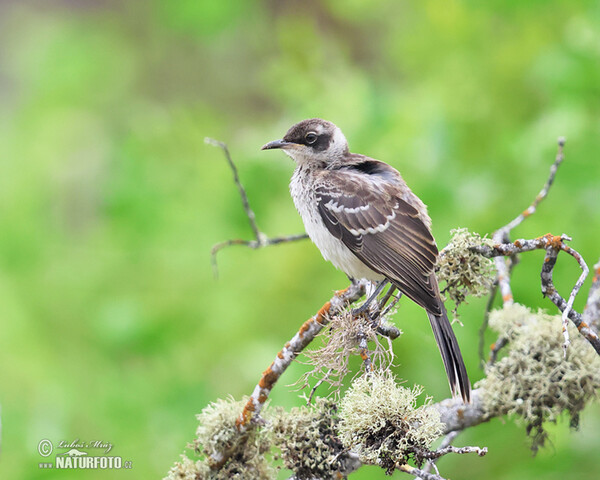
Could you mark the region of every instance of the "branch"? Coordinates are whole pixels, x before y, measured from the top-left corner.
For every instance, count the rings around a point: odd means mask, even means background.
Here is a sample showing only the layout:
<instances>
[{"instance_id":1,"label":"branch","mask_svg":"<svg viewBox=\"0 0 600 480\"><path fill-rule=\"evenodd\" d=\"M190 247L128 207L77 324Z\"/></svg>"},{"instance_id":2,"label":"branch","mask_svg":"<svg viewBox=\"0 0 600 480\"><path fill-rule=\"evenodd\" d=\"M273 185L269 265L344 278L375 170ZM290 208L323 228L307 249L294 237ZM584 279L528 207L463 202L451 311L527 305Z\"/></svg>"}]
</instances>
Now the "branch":
<instances>
[{"instance_id":1,"label":"branch","mask_svg":"<svg viewBox=\"0 0 600 480\"><path fill-rule=\"evenodd\" d=\"M338 292L327 302L321 308L316 314L305 322L296 334L277 355L274 361L263 373L244 409L236 423L239 432L245 431L252 420L258 416L274 385L296 357L317 335L329 321L329 316L336 314L363 296L366 288L366 282L362 281L352 284L347 288Z\"/></svg>"},{"instance_id":2,"label":"branch","mask_svg":"<svg viewBox=\"0 0 600 480\"><path fill-rule=\"evenodd\" d=\"M221 242L214 245L211 250L211 262L215 276L218 276L217 254L221 249L236 245L240 245L255 249L282 243L287 243L308 238L307 234L299 234L272 238L268 238L257 226L255 213L250 206L245 189L240 181L237 168L231 157L229 150L226 144L217 140L206 137L204 143L220 148L223 152L228 164L232 171L233 175L233 179L238 189L241 198L242 204L254 236L254 240L233 239Z\"/></svg>"},{"instance_id":3,"label":"branch","mask_svg":"<svg viewBox=\"0 0 600 480\"><path fill-rule=\"evenodd\" d=\"M498 289L498 283L497 278L490 290L489 296L484 313L483 321L478 333L479 333L478 351L479 355L480 363L480 368L484 369L485 361L484 345L485 343L485 332L489 324L489 318Z\"/></svg>"},{"instance_id":4,"label":"branch","mask_svg":"<svg viewBox=\"0 0 600 480\"><path fill-rule=\"evenodd\" d=\"M594 267L594 273L593 282L588 294L588 298L583 313L583 321L596 333L598 333L600 326L600 260Z\"/></svg>"},{"instance_id":5,"label":"branch","mask_svg":"<svg viewBox=\"0 0 600 480\"><path fill-rule=\"evenodd\" d=\"M447 434L436 451L431 452L427 451L421 453L421 456L429 459L423 470L424 472L429 473L431 472L431 467L435 469L439 476L439 472L435 463L441 457L449 453L461 454L476 453L480 456L484 456L488 452L487 447L482 448L469 446L461 447L453 447L451 444L459 434L459 431L454 431ZM418 480L423 480L420 476Z\"/></svg>"},{"instance_id":6,"label":"branch","mask_svg":"<svg viewBox=\"0 0 600 480\"><path fill-rule=\"evenodd\" d=\"M573 300L588 272L585 262L581 259L585 268L580 277L571 294L568 302L559 294L554 286L552 278L553 268L556 262L558 251L554 249L547 249L542 270L542 293L550 299L559 309L563 314L563 334L565 339L564 348L568 346L569 340L565 322L571 319L577 328L579 332L593 347L600 356L600 339L596 333L584 322L581 314L571 308Z\"/></svg>"},{"instance_id":7,"label":"branch","mask_svg":"<svg viewBox=\"0 0 600 480\"><path fill-rule=\"evenodd\" d=\"M565 322L569 319L573 322L580 332L600 355L600 340L598 336L583 320L581 314L572 308L573 302L589 272L587 265L580 254L571 247L567 246L564 242L571 239L566 235L556 236L548 234L534 239L519 239L512 243L504 243L491 246L484 245L471 247L471 250L489 258L503 256L513 256L517 254L538 249L547 250L541 273L542 293L552 301L563 314L563 333L565 337L565 349L568 344L568 334L566 330ZM552 279L553 270L556 263L556 259L559 251L564 251L576 259L582 270L581 274L571 292L567 302L555 289Z\"/></svg>"},{"instance_id":8,"label":"branch","mask_svg":"<svg viewBox=\"0 0 600 480\"><path fill-rule=\"evenodd\" d=\"M424 470L416 468L406 464L397 466L398 470L412 475L423 480L447 480L439 475L430 473Z\"/></svg>"},{"instance_id":9,"label":"branch","mask_svg":"<svg viewBox=\"0 0 600 480\"><path fill-rule=\"evenodd\" d=\"M488 413L486 413L483 403L483 397L481 389L476 389L471 391L471 403L465 404L459 399L454 399L450 398L432 405L440 412L440 421L446 426L442 434L448 434L455 431L460 431L480 424L488 421L493 417Z\"/></svg>"},{"instance_id":10,"label":"branch","mask_svg":"<svg viewBox=\"0 0 600 480\"><path fill-rule=\"evenodd\" d=\"M545 199L553 182L557 172L558 168L564 159L564 153L565 137L558 137L558 150L554 162L550 168L550 174L546 182L541 190L529 207L505 226L500 228L497 232L501 232L504 234L508 235L512 229L516 228L519 225L527 218L536 212L537 207L541 201Z\"/></svg>"},{"instance_id":11,"label":"branch","mask_svg":"<svg viewBox=\"0 0 600 480\"><path fill-rule=\"evenodd\" d=\"M492 239L497 243L505 243L510 241L510 232L519 225L527 218L535 213L540 202L545 199L554 180L559 166L564 159L564 149L565 141L564 137L559 137L558 142L558 150L554 162L550 168L550 174L546 182L541 190L527 209L507 224L499 229L493 234ZM510 285L510 271L516 260L513 254L507 262L504 258L496 257L494 261L498 276L498 284L501 292L504 305L509 305L513 303L514 299Z\"/></svg>"},{"instance_id":12,"label":"branch","mask_svg":"<svg viewBox=\"0 0 600 480\"><path fill-rule=\"evenodd\" d=\"M570 319L595 350L600 355L600 340L597 333L600 322L600 261L595 267L595 275L583 315L573 309L574 301L590 270L578 252L564 243L571 239L565 235L557 236L549 234L532 239L521 239L510 242L510 232L535 212L540 202L545 199L553 182L559 166L564 159L564 139L559 137L556 158L550 169L550 174L542 189L527 209L493 234L494 246L478 245L469 248L488 258L493 258L497 269L497 281L492 290L482 331L487 327L487 317L492 306L496 291L500 290L505 307L514 302L510 284L511 269L518 262L518 254L535 250L546 250L541 272L541 292L552 301L563 314L563 328L565 356L569 342L567 324ZM315 338L330 321L331 317L341 312L364 295L368 282L362 280L335 294L314 316L308 319L290 341L285 345L262 375L252 394L236 421L237 432L241 435L251 433L254 426L264 423L260 416L261 411L276 383L293 361ZM487 448L471 447L455 447L451 445L458 432L485 422L496 416L503 415L501 411L491 413L485 411L483 403L483 389L472 390L471 403L466 404L456 399L446 399L431 406L439 412L446 437L437 450L420 452L421 458L429 460L424 470L400 463L391 466L424 480L444 480L437 471L434 461L450 453L462 454L475 453L483 457L487 452ZM308 238L305 234L270 239L258 229L254 213L249 204L246 192L239 179L238 172L224 143L207 138L206 142L222 149L230 167L254 236L253 240L232 239L216 244L211 251L211 256L216 272L216 255L221 249L235 245L243 245L253 249ZM559 251L564 251L577 260L582 272L566 300L557 291L553 283L553 272ZM396 327L378 323L377 319L386 315L399 299L402 293L393 297L394 289L392 286L369 311L367 319L371 321L376 332L393 340L401 333ZM374 368L368 346L368 336L363 329L356 334L360 353L367 373ZM347 471L337 473L344 477L362 465L355 452L345 450L339 453L351 460ZM213 453L208 460L212 468L218 468L226 463L231 453L225 451ZM501 336L493 345L491 359L492 363L501 348L508 343L508 337ZM312 390L306 403L310 403L317 388L331 372L331 368L324 378L320 379ZM435 467L435 474L429 471Z\"/></svg>"},{"instance_id":13,"label":"branch","mask_svg":"<svg viewBox=\"0 0 600 480\"><path fill-rule=\"evenodd\" d=\"M358 345L360 349L360 355L364 365L365 370L367 373L372 372L374 368L369 351L368 346L368 340L366 334L360 329L358 336Z\"/></svg>"},{"instance_id":14,"label":"branch","mask_svg":"<svg viewBox=\"0 0 600 480\"><path fill-rule=\"evenodd\" d=\"M423 457L430 459L437 459L441 457L450 453L460 454L464 454L475 453L479 456L485 456L488 452L487 447L476 447L470 446L460 447L456 447L449 445L431 452L423 452Z\"/></svg>"}]
</instances>

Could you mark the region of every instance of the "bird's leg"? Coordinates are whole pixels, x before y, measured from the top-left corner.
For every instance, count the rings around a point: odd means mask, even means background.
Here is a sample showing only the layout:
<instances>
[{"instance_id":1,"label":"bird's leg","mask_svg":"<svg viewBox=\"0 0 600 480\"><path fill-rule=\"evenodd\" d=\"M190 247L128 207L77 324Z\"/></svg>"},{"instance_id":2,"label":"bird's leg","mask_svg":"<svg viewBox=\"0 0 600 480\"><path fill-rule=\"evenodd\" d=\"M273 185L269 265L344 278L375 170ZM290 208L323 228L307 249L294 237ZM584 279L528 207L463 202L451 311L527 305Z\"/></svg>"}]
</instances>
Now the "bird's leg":
<instances>
[{"instance_id":1,"label":"bird's leg","mask_svg":"<svg viewBox=\"0 0 600 480\"><path fill-rule=\"evenodd\" d=\"M383 309L387 304L390 299L393 295L396 289L396 287L392 284L389 289L379 302L379 311L382 311Z\"/></svg>"},{"instance_id":2,"label":"bird's leg","mask_svg":"<svg viewBox=\"0 0 600 480\"><path fill-rule=\"evenodd\" d=\"M384 279L378 284L375 290L361 306L351 311L353 316L358 316L363 314L368 311L370 305L377 297L388 283L388 279Z\"/></svg>"}]
</instances>

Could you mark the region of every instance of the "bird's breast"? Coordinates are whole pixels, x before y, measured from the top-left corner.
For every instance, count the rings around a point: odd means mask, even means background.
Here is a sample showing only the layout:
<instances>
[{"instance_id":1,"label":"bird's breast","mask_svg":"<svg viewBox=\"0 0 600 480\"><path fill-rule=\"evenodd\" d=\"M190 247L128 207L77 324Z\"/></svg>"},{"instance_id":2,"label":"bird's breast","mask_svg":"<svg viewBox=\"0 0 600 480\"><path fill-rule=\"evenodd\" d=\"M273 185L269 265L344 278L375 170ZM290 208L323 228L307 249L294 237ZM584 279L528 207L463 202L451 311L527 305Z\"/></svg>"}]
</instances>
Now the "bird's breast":
<instances>
[{"instance_id":1,"label":"bird's breast","mask_svg":"<svg viewBox=\"0 0 600 480\"><path fill-rule=\"evenodd\" d=\"M349 276L356 279L364 278L374 281L382 280L384 276L368 268L342 241L332 235L326 227L318 210L318 201L315 186L308 175L305 175L302 169L297 169L292 178L290 185L290 191L295 205L303 221L307 234L320 251L324 258L334 264L335 267L341 270Z\"/></svg>"}]
</instances>

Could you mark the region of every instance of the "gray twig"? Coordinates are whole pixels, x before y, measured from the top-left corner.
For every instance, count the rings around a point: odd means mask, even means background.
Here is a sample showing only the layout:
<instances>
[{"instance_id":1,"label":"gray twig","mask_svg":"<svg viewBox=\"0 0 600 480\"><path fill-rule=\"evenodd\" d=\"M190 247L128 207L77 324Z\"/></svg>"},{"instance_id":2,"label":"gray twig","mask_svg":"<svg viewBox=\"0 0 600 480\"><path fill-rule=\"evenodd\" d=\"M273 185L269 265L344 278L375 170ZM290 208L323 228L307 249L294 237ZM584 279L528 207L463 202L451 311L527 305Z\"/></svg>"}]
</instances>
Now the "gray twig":
<instances>
[{"instance_id":1,"label":"gray twig","mask_svg":"<svg viewBox=\"0 0 600 480\"><path fill-rule=\"evenodd\" d=\"M545 199L554 181L558 168L564 159L564 146L566 141L564 137L558 137L558 150L554 162L550 168L550 174L543 187L530 206L519 215L506 225L498 230L508 233L523 222L527 218L536 212L537 207L542 200Z\"/></svg>"},{"instance_id":2,"label":"gray twig","mask_svg":"<svg viewBox=\"0 0 600 480\"><path fill-rule=\"evenodd\" d=\"M498 289L498 281L496 280L492 286L490 292L486 306L483 321L481 326L479 330L479 339L478 348L480 363L481 368L483 368L486 362L485 357L484 347L485 343L485 333L487 329L489 322L489 317Z\"/></svg>"},{"instance_id":3,"label":"gray twig","mask_svg":"<svg viewBox=\"0 0 600 480\"><path fill-rule=\"evenodd\" d=\"M584 322L596 333L598 333L600 325L600 261L594 265L594 275L592 285L588 293L588 297L585 308L584 307L583 318Z\"/></svg>"},{"instance_id":4,"label":"gray twig","mask_svg":"<svg viewBox=\"0 0 600 480\"><path fill-rule=\"evenodd\" d=\"M493 234L492 239L497 243L505 243L510 242L510 232L519 225L527 218L536 212L537 207L542 200L548 195L549 190L553 183L559 166L564 159L564 153L565 137L559 137L558 142L558 150L554 162L550 168L550 174L543 187L528 208L507 224L499 229ZM504 305L509 305L513 303L514 299L510 285L510 270L515 260L514 256L509 259L497 257L493 259L497 270L498 284L501 292Z\"/></svg>"},{"instance_id":5,"label":"gray twig","mask_svg":"<svg viewBox=\"0 0 600 480\"><path fill-rule=\"evenodd\" d=\"M424 470L416 468L406 464L397 466L398 470L412 475L423 480L447 480L439 475L430 473Z\"/></svg>"},{"instance_id":6,"label":"gray twig","mask_svg":"<svg viewBox=\"0 0 600 480\"><path fill-rule=\"evenodd\" d=\"M572 305L575 297L580 290L589 270L581 255L574 249L564 243L570 239L567 235L555 236L549 234L533 239L519 239L512 243L497 244L492 246L475 246L470 249L489 258L501 256L507 256L539 249L547 250L541 273L542 293L552 301L563 314L563 325L567 318L573 322L579 331L600 355L600 340L596 332L589 327L583 320L581 314L573 309ZM583 271L570 293L568 302L555 289L552 279L553 270L556 263L556 259L559 251L563 251L575 258ZM565 334L565 344L567 344L569 334ZM563 331L567 331L565 326Z\"/></svg>"},{"instance_id":7,"label":"gray twig","mask_svg":"<svg viewBox=\"0 0 600 480\"><path fill-rule=\"evenodd\" d=\"M479 456L484 456L488 453L487 447L477 447L471 446L459 447L455 447L451 445L448 445L444 447L431 452L423 452L422 455L426 458L433 459L437 459L449 453L462 454L475 453Z\"/></svg>"},{"instance_id":8,"label":"gray twig","mask_svg":"<svg viewBox=\"0 0 600 480\"><path fill-rule=\"evenodd\" d=\"M495 363L498 355L501 349L508 344L508 336L500 336L492 345L490 351L490 357L487 365L491 365Z\"/></svg>"},{"instance_id":9,"label":"gray twig","mask_svg":"<svg viewBox=\"0 0 600 480\"><path fill-rule=\"evenodd\" d=\"M325 374L324 376L317 381L311 390L309 397L307 399L307 405L310 405L318 387L325 382L333 370L330 368Z\"/></svg>"},{"instance_id":10,"label":"gray twig","mask_svg":"<svg viewBox=\"0 0 600 480\"><path fill-rule=\"evenodd\" d=\"M559 250L564 250L577 258L583 271L576 285L570 295L570 299L576 295L588 272L587 267L580 254L571 248L564 246L566 248L554 248L550 247L546 249L546 254L542 268L541 276L542 282L542 293L552 301L563 314L563 334L565 335L565 349L568 344L568 334L565 333L566 327L564 324L564 319L568 318L574 323L580 333L593 347L600 356L600 339L595 331L590 328L583 320L582 315L578 312L571 308L569 304L557 291L553 283L553 271L557 258Z\"/></svg>"},{"instance_id":11,"label":"gray twig","mask_svg":"<svg viewBox=\"0 0 600 480\"><path fill-rule=\"evenodd\" d=\"M453 440L461 433L457 431L454 431L447 434L443 439L437 450L442 449L452 444ZM433 467L436 471L436 474L439 474L439 470L437 468L436 463L437 459L430 459L424 467L424 471L429 473Z\"/></svg>"},{"instance_id":12,"label":"gray twig","mask_svg":"<svg viewBox=\"0 0 600 480\"><path fill-rule=\"evenodd\" d=\"M367 374L373 371L373 366L370 353L368 347L368 343L367 336L361 329L358 334L358 346L360 350L360 355L363 361L364 367Z\"/></svg>"},{"instance_id":13,"label":"gray twig","mask_svg":"<svg viewBox=\"0 0 600 480\"><path fill-rule=\"evenodd\" d=\"M233 161L228 148L226 144L212 138L206 137L205 142L210 145L220 148L223 152L227 162L233 174L233 179L238 189L242 204L254 236L254 240L233 239L221 242L214 245L211 250L211 262L215 276L218 276L217 254L221 249L236 245L240 245L255 249L278 244L296 241L308 238L307 234L300 234L270 238L265 235L258 227L255 214L250 205L246 191L239 178L237 167Z\"/></svg>"}]
</instances>

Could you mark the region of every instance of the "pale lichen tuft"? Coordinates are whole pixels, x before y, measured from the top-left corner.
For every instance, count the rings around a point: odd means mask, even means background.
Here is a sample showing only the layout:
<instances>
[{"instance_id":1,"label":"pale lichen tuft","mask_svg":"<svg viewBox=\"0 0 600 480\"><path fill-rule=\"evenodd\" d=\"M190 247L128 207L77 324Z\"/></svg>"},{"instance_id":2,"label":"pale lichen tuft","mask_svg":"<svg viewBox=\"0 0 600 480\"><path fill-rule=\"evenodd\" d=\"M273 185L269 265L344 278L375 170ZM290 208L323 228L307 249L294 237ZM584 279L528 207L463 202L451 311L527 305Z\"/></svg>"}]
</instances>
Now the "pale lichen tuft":
<instances>
[{"instance_id":1,"label":"pale lichen tuft","mask_svg":"<svg viewBox=\"0 0 600 480\"><path fill-rule=\"evenodd\" d=\"M276 471L269 463L265 456L271 447L270 439L261 428L255 427L248 428L243 434L238 431L235 422L247 401L246 397L240 401L220 399L206 407L197 417L200 423L196 433L194 448L197 454L201 456L200 461L194 462L185 457L172 468L165 480L219 480L234 479L241 480L249 478L260 480L271 480L276 478ZM222 463L214 459L223 458L223 454L228 459Z\"/></svg>"},{"instance_id":2,"label":"pale lichen tuft","mask_svg":"<svg viewBox=\"0 0 600 480\"><path fill-rule=\"evenodd\" d=\"M467 296L480 297L488 293L495 280L495 268L492 261L475 252L471 251L470 247L484 245L492 246L494 242L490 239L483 237L476 233L471 233L465 228L451 230L452 237L450 242L440 253L437 265L437 277L440 283L445 282L441 292L444 300L452 300L456 306L452 311L456 317L458 306L465 301Z\"/></svg>"},{"instance_id":3,"label":"pale lichen tuft","mask_svg":"<svg viewBox=\"0 0 600 480\"><path fill-rule=\"evenodd\" d=\"M564 359L561 317L548 315L540 311L536 313L518 303L490 313L490 326L510 341L508 351L504 357L487 368L487 376L477 384L483 391L485 408L490 415L512 414L521 417L532 440L532 451L537 451L547 438L544 422L555 422L564 411L569 415L571 426L577 426L580 413L588 401L594 397L600 385L600 359L588 343L575 331L571 332L571 344Z\"/></svg>"},{"instance_id":4,"label":"pale lichen tuft","mask_svg":"<svg viewBox=\"0 0 600 480\"><path fill-rule=\"evenodd\" d=\"M272 418L269 428L272 435L274 446L280 450L280 456L285 467L293 471L295 476L299 480L307 480L315 478L326 480L340 478L340 473L346 469L346 458L342 453L346 450L337 436L337 418L335 405L330 401L318 398L314 406L294 408L288 412L282 409L275 409L271 411Z\"/></svg>"},{"instance_id":5,"label":"pale lichen tuft","mask_svg":"<svg viewBox=\"0 0 600 480\"><path fill-rule=\"evenodd\" d=\"M197 480L210 478L210 469L206 462L200 461L201 460L195 462L191 460L185 455L181 455L181 462L176 462L174 466L169 471L164 480Z\"/></svg>"},{"instance_id":6,"label":"pale lichen tuft","mask_svg":"<svg viewBox=\"0 0 600 480\"><path fill-rule=\"evenodd\" d=\"M423 391L422 387L416 386L411 389L397 385L395 378L389 372L375 372L370 375L364 375L355 380L347 393L340 403L340 417L339 434L343 444L357 454L363 463L379 465L390 475L398 465L405 463L412 458L418 466L424 462L424 455L430 452L429 445L442 434L443 428L438 411L431 407L431 398L426 398L423 405L417 407L417 400Z\"/></svg>"}]
</instances>

